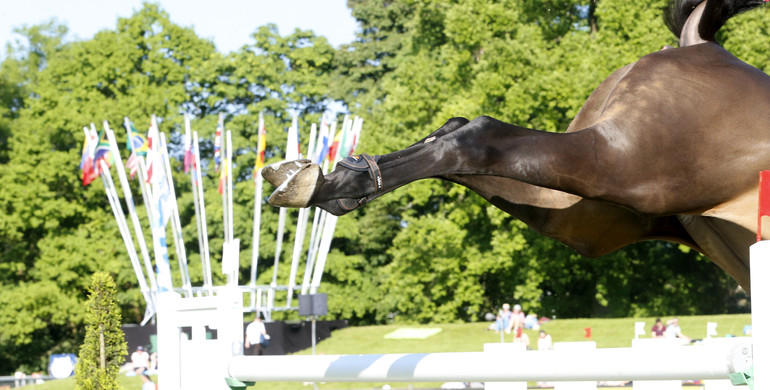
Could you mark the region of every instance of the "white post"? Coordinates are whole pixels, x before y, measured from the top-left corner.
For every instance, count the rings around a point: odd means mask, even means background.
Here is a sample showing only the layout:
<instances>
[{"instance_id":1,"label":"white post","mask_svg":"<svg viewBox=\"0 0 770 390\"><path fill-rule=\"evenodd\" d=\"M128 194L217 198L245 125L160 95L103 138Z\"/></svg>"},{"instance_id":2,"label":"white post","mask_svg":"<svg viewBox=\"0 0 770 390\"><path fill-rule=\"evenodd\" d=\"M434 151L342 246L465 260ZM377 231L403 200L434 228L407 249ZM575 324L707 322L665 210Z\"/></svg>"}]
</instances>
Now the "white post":
<instances>
[{"instance_id":1,"label":"white post","mask_svg":"<svg viewBox=\"0 0 770 390\"><path fill-rule=\"evenodd\" d=\"M197 132L193 132L193 141L195 163L198 168L195 172L198 184L197 189L200 211L200 222L202 230L201 234L203 241L203 251L201 254L201 260L203 264L202 270L204 281L204 287L208 289L209 295L213 295L211 263L210 262L210 253L208 241L208 235L204 196L200 158L200 152Z\"/></svg>"},{"instance_id":2,"label":"white post","mask_svg":"<svg viewBox=\"0 0 770 390\"><path fill-rule=\"evenodd\" d=\"M507 361L512 359L516 359L516 355L526 352L526 346L522 343L485 343L483 349L485 353L492 355L503 361ZM513 382L494 382L490 381L484 383L484 390L527 390L527 381Z\"/></svg>"},{"instance_id":3,"label":"white post","mask_svg":"<svg viewBox=\"0 0 770 390\"><path fill-rule=\"evenodd\" d=\"M632 348L636 350L653 351L661 355L666 355L671 353L675 353L682 348L691 348L682 346L678 340L666 338L637 338L632 341ZM634 380L633 387L634 390L682 390L682 380Z\"/></svg>"},{"instance_id":4,"label":"white post","mask_svg":"<svg viewBox=\"0 0 770 390\"><path fill-rule=\"evenodd\" d=\"M115 137L113 132L105 121L105 129L108 140L110 144L110 148L114 156L115 160L116 168L123 192L125 201L127 205L136 237L140 247L141 252L145 262L149 261L149 254L141 226L136 211L133 199ZM149 310L146 310L145 321L149 319L156 311L154 297L150 291L139 261L135 257L129 256L131 260L141 290Z\"/></svg>"},{"instance_id":5,"label":"white post","mask_svg":"<svg viewBox=\"0 0 770 390\"><path fill-rule=\"evenodd\" d=\"M182 286L188 296L193 296L192 291L187 263L186 252L182 235L182 228L178 208L177 199L174 187L172 174L166 141L164 133L160 132L162 164L168 184L172 214L171 219L173 239L179 264Z\"/></svg>"},{"instance_id":6,"label":"white post","mask_svg":"<svg viewBox=\"0 0 770 390\"><path fill-rule=\"evenodd\" d=\"M770 388L770 306L770 283L767 283L766 277L770 274L770 241L765 240L753 244L750 248L750 263L752 306L752 330L754 370L754 389L765 389Z\"/></svg>"},{"instance_id":7,"label":"white post","mask_svg":"<svg viewBox=\"0 0 770 390\"><path fill-rule=\"evenodd\" d=\"M152 236L152 227L153 216L151 204L153 199L150 187L147 184L147 172L144 160L142 157L137 155L139 168L138 173L140 188L148 219L150 220L151 234ZM158 289L155 273L149 256L144 258L144 263L150 282L150 286L154 294L157 293ZM131 124L128 117L124 117L124 123L129 139L133 139L133 132ZM131 144L133 150L133 141Z\"/></svg>"},{"instance_id":8,"label":"white post","mask_svg":"<svg viewBox=\"0 0 770 390\"><path fill-rule=\"evenodd\" d=\"M586 356L590 356L591 352L596 351L596 343L592 341L585 341L583 342L557 342L552 346L554 347L553 351L557 353L573 353L577 355L585 354ZM597 380L589 381L559 381L554 384L554 390L597 390ZM637 364L637 360L631 360L625 363L628 364Z\"/></svg>"},{"instance_id":9,"label":"white post","mask_svg":"<svg viewBox=\"0 0 770 390\"><path fill-rule=\"evenodd\" d=\"M307 221L310 208L301 208L298 213L297 223L294 237L294 241L288 286L287 295L287 301L286 308L290 310L294 293L294 289L296 285L296 276L298 269L300 257L302 253L302 248L304 243L307 226ZM310 159L314 154L317 133L316 124L312 124L308 144L307 155Z\"/></svg>"}]
</instances>

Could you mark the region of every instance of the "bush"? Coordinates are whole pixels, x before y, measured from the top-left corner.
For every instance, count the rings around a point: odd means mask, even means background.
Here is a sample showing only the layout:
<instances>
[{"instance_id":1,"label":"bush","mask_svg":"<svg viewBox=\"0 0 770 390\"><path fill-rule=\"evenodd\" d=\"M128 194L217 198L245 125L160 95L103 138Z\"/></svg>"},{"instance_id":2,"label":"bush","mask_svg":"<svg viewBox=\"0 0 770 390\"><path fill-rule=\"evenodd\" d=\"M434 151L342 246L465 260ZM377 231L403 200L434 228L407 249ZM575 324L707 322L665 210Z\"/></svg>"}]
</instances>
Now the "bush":
<instances>
[{"instance_id":1,"label":"bush","mask_svg":"<svg viewBox=\"0 0 770 390\"><path fill-rule=\"evenodd\" d=\"M98 389L118 389L117 377L127 351L127 347L124 335L121 329L121 316L116 297L116 287L112 278L108 273L96 272L92 277L88 290L90 294L87 304L86 325L86 335L83 343L80 348L79 360L76 367L76 388L85 390Z\"/></svg>"}]
</instances>

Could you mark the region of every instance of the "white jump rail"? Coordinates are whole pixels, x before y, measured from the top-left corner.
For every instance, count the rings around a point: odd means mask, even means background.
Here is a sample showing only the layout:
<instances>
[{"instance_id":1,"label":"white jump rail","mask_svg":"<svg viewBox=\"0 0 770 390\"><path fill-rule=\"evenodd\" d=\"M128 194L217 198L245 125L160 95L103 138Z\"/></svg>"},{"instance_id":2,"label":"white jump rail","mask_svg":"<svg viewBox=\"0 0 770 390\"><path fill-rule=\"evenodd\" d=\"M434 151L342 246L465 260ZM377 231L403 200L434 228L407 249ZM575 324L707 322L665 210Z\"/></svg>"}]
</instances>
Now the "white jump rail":
<instances>
[{"instance_id":1,"label":"white jump rail","mask_svg":"<svg viewBox=\"0 0 770 390\"><path fill-rule=\"evenodd\" d=\"M252 382L266 381L319 382L433 382L456 381L555 381L624 380L709 379L727 379L730 374L747 370L752 364L751 344L742 343L727 347L706 347L702 346L684 347L674 353L661 354L657 351L635 350L631 348L608 348L589 351L530 351L502 358L500 354L480 352L352 355L248 356L234 356L229 365L230 379L248 385Z\"/></svg>"}]
</instances>

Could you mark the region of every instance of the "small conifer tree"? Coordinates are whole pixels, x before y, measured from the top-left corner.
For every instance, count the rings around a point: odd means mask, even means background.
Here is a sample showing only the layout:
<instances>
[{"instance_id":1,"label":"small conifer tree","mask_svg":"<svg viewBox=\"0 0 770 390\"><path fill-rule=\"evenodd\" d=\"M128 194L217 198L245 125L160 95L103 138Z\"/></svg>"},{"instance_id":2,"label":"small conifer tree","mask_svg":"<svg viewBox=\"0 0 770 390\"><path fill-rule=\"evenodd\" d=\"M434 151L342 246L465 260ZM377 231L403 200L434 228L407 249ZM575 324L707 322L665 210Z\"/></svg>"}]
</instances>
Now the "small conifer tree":
<instances>
[{"instance_id":1,"label":"small conifer tree","mask_svg":"<svg viewBox=\"0 0 770 390\"><path fill-rule=\"evenodd\" d=\"M117 377L121 366L124 362L127 351L127 346L121 326L121 316L116 297L116 286L112 278L108 273L96 272L92 277L88 290L90 294L87 304L85 340L80 348L79 358L76 368L76 389L88 390L118 389Z\"/></svg>"}]
</instances>

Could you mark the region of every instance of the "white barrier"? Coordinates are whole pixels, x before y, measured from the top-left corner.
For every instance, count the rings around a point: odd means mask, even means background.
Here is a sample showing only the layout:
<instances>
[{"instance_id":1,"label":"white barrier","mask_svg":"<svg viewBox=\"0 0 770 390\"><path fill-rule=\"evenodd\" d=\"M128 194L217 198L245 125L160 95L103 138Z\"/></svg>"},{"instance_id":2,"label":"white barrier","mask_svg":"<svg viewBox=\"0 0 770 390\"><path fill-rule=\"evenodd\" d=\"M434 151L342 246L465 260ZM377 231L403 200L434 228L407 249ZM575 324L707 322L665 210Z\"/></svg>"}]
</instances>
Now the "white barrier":
<instances>
[{"instance_id":1,"label":"white barrier","mask_svg":"<svg viewBox=\"0 0 770 390\"><path fill-rule=\"evenodd\" d=\"M750 260L752 299L752 336L754 348L753 353L754 359L757 363L753 372L755 389L770 389L770 333L770 289L770 285L767 281L767 275L770 275L770 239L754 243L750 248Z\"/></svg>"},{"instance_id":2,"label":"white barrier","mask_svg":"<svg viewBox=\"0 0 770 390\"><path fill-rule=\"evenodd\" d=\"M484 343L484 353L489 354L494 354L502 361L511 361L517 354L526 353L526 345L522 343ZM527 382L497 382L485 381L484 386L485 390L527 390Z\"/></svg>"},{"instance_id":3,"label":"white barrier","mask_svg":"<svg viewBox=\"0 0 770 390\"><path fill-rule=\"evenodd\" d=\"M230 377L244 383L262 381L339 382L411 382L480 381L484 382L529 381L657 380L676 379L726 379L731 373L744 371L751 366L751 345L741 344L730 348L718 347L697 347L683 348L675 353L661 354L655 351L635 350L628 348L610 348L585 351L530 351L512 356L507 360L502 360L495 354L480 352L404 354L293 356L237 356L232 358L228 370Z\"/></svg>"}]
</instances>

